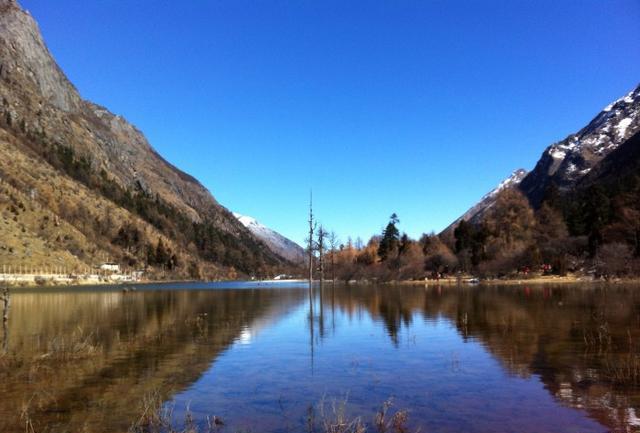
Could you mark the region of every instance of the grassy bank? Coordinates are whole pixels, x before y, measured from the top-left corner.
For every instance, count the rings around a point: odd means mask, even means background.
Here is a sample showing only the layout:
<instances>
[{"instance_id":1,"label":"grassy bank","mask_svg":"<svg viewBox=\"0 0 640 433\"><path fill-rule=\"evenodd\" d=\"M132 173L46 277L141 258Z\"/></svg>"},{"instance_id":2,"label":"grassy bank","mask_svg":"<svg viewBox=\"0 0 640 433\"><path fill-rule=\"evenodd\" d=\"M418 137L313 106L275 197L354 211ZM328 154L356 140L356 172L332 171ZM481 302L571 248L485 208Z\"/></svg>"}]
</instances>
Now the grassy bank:
<instances>
[{"instance_id":1,"label":"grassy bank","mask_svg":"<svg viewBox=\"0 0 640 433\"><path fill-rule=\"evenodd\" d=\"M517 278L496 278L478 279L473 277L467 276L460 278L442 278L438 280L434 279L417 280L397 281L389 282L384 284L413 285L456 285L460 284L467 285L517 285L522 284L535 285L558 284L613 284L636 283L640 284L640 277L629 278L601 279L596 279L585 276L568 275L566 276L536 276Z\"/></svg>"}]
</instances>

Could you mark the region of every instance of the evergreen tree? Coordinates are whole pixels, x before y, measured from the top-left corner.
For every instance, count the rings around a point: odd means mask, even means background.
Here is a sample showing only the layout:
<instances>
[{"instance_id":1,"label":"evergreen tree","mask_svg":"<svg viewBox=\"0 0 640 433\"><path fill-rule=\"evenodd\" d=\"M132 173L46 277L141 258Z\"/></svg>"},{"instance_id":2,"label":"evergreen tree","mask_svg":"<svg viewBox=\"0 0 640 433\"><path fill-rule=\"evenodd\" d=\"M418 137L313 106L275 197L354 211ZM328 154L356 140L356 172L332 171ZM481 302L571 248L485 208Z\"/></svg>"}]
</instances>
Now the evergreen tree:
<instances>
[{"instance_id":1,"label":"evergreen tree","mask_svg":"<svg viewBox=\"0 0 640 433\"><path fill-rule=\"evenodd\" d=\"M147 265L153 265L156 263L155 250L151 244L147 244L146 251Z\"/></svg>"},{"instance_id":2,"label":"evergreen tree","mask_svg":"<svg viewBox=\"0 0 640 433\"><path fill-rule=\"evenodd\" d=\"M403 233L403 234L400 240L398 252L400 256L407 253L412 245L412 241L406 233Z\"/></svg>"},{"instance_id":3,"label":"evergreen tree","mask_svg":"<svg viewBox=\"0 0 640 433\"><path fill-rule=\"evenodd\" d=\"M459 253L471 247L473 240L473 226L463 219L454 230L455 246L455 252Z\"/></svg>"},{"instance_id":4,"label":"evergreen tree","mask_svg":"<svg viewBox=\"0 0 640 433\"><path fill-rule=\"evenodd\" d=\"M178 267L179 263L176 254L172 254L167 264L169 270L172 270Z\"/></svg>"},{"instance_id":5,"label":"evergreen tree","mask_svg":"<svg viewBox=\"0 0 640 433\"><path fill-rule=\"evenodd\" d=\"M390 216L390 220L383 232L378 249L378 255L382 261L385 261L396 257L399 249L400 237L399 231L396 226L399 222L398 216L394 213Z\"/></svg>"},{"instance_id":6,"label":"evergreen tree","mask_svg":"<svg viewBox=\"0 0 640 433\"><path fill-rule=\"evenodd\" d=\"M168 263L170 258L170 254L165 247L163 242L161 238L159 238L156 248L155 255L155 263L163 265Z\"/></svg>"},{"instance_id":7,"label":"evergreen tree","mask_svg":"<svg viewBox=\"0 0 640 433\"><path fill-rule=\"evenodd\" d=\"M602 235L602 230L609 220L610 216L610 201L604 189L599 185L595 185L590 187L587 193L587 197L585 213L586 219L586 229L588 234L589 250L590 257L594 257L603 240Z\"/></svg>"},{"instance_id":8,"label":"evergreen tree","mask_svg":"<svg viewBox=\"0 0 640 433\"><path fill-rule=\"evenodd\" d=\"M558 210L562 209L562 197L559 189L555 182L551 181L547 186L544 191L542 203L553 209Z\"/></svg>"},{"instance_id":9,"label":"evergreen tree","mask_svg":"<svg viewBox=\"0 0 640 433\"><path fill-rule=\"evenodd\" d=\"M537 219L537 223L535 227L535 237L538 244L544 244L566 238L568 234L567 228L563 218L560 212L545 202L541 206L536 215Z\"/></svg>"},{"instance_id":10,"label":"evergreen tree","mask_svg":"<svg viewBox=\"0 0 640 433\"><path fill-rule=\"evenodd\" d=\"M463 220L459 224L454 231L455 243L455 251L463 268L465 268L465 264L470 259L472 265L477 266L480 262L486 258L485 248L489 235L489 231L487 225L483 224L477 227L470 223Z\"/></svg>"},{"instance_id":11,"label":"evergreen tree","mask_svg":"<svg viewBox=\"0 0 640 433\"><path fill-rule=\"evenodd\" d=\"M487 256L486 251L486 245L489 238L489 230L486 224L483 223L478 227L474 229L471 248L472 252L471 260L473 265L477 266L481 261L486 260Z\"/></svg>"}]
</instances>

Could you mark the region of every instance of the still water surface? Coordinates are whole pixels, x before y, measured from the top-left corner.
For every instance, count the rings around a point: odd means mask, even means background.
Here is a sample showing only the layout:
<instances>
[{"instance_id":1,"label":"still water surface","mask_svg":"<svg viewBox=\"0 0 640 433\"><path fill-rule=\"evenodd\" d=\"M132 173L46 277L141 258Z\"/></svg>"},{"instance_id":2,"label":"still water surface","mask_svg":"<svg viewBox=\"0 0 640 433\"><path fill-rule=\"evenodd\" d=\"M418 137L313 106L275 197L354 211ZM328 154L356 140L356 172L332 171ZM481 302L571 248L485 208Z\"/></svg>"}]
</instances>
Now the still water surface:
<instances>
[{"instance_id":1,"label":"still water surface","mask_svg":"<svg viewBox=\"0 0 640 433\"><path fill-rule=\"evenodd\" d=\"M389 287L327 286L315 289L311 305L307 287L294 284L235 283L231 284L185 284L139 286L136 292L123 293L119 288L24 290L13 293L10 320L1 345L6 354L0 356L0 432L25 431L25 422L33 423L33 432L125 432L138 417L143 399L157 392L180 420L188 406L197 421L214 414L226 422L222 431L283 432L304 431L309 408L328 401L348 399L347 411L370 425L376 410L391 397L395 409L408 409L410 427L426 432L640 432L640 338L640 287Z\"/></svg>"}]
</instances>

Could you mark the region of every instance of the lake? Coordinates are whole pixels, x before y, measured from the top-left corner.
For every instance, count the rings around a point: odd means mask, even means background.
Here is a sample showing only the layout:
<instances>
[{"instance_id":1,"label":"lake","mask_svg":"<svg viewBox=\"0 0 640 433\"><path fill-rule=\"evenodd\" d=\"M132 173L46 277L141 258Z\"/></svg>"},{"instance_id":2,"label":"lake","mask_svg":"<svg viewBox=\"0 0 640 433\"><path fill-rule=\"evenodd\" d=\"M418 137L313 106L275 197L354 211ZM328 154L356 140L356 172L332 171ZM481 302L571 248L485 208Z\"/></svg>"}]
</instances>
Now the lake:
<instances>
[{"instance_id":1,"label":"lake","mask_svg":"<svg viewBox=\"0 0 640 433\"><path fill-rule=\"evenodd\" d=\"M144 410L157 404L181 427L186 416L202 431L216 417L218 431L284 432L322 431L322 421L334 417L334 409L349 419L357 417L374 433L374 416L389 402L386 419L406 410L406 431L439 432L640 432L640 286L461 286L314 286L312 299L305 283L248 283L143 284L127 294L117 287L22 289L13 291L9 322L2 336L0 363L0 432L125 432L141 420Z\"/></svg>"}]
</instances>

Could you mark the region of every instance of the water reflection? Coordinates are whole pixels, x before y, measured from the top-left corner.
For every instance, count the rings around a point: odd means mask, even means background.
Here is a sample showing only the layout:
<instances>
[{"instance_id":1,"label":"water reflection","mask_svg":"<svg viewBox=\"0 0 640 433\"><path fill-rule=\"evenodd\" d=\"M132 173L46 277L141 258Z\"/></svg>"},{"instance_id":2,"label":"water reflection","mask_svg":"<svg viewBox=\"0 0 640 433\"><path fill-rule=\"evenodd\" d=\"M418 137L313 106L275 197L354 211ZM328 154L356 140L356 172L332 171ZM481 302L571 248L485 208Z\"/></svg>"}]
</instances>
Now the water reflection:
<instances>
[{"instance_id":1,"label":"water reflection","mask_svg":"<svg viewBox=\"0 0 640 433\"><path fill-rule=\"evenodd\" d=\"M126 431L138 414L139 405L146 394L157 391L166 398L188 386L204 373L216 358L239 338L269 324L264 318L277 317L303 300L297 290L244 290L240 291L171 291L126 293L117 292L83 293L39 293L15 294L9 331L12 336L9 350L16 358L6 360L0 368L2 379L0 386L0 431L6 432L24 430L25 412L33 423L35 432L83 431Z\"/></svg>"},{"instance_id":2,"label":"water reflection","mask_svg":"<svg viewBox=\"0 0 640 433\"><path fill-rule=\"evenodd\" d=\"M411 426L441 432L637 431L640 427L640 364L636 348L640 331L640 296L633 287L561 287L554 288L502 287L386 287L334 286L330 284L310 290L305 286L279 288L251 286L218 290L175 290L127 292L110 291L15 293L10 322L4 333L8 354L0 358L0 431L23 431L26 418L32 422L36 432L125 431L136 417L144 395L156 391L174 403L178 419L188 403L197 418L215 414L227 420L229 432L241 427L257 431L301 430L308 407L324 397L349 395L349 412L367 417L385 400L394 396L396 406L410 409Z\"/></svg>"},{"instance_id":3,"label":"water reflection","mask_svg":"<svg viewBox=\"0 0 640 433\"><path fill-rule=\"evenodd\" d=\"M615 431L636 431L640 426L637 414L640 407L639 368L640 355L636 351L640 335L640 297L636 287L559 287L532 288L528 287L456 288L435 286L429 288L385 287L375 288L349 287L334 293L341 312L350 317L361 317L363 312L384 326L391 343L398 348L401 344L402 331L409 335L418 316L425 322L435 323L444 320L454 326L462 340L478 343L494 357L508 374L522 378L538 377L546 388L561 404L587 411L590 416ZM404 345L412 344L408 337Z\"/></svg>"}]
</instances>

